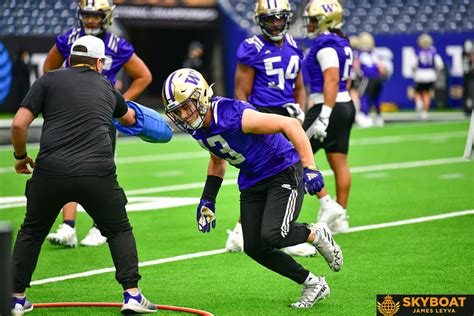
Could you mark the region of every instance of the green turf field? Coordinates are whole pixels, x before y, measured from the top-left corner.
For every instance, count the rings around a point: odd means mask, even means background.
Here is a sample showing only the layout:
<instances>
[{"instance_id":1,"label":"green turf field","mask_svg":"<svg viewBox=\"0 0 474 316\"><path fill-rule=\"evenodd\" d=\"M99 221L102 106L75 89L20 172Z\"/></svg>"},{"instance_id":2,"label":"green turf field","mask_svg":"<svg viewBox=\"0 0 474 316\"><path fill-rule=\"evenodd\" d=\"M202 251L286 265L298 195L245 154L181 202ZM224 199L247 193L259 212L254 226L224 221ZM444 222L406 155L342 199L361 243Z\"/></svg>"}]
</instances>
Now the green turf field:
<instances>
[{"instance_id":1,"label":"green turf field","mask_svg":"<svg viewBox=\"0 0 474 316\"><path fill-rule=\"evenodd\" d=\"M363 227L358 231L337 235L336 239L344 252L344 266L340 273L332 272L321 257L296 259L315 274L324 275L331 289L331 296L309 310L292 310L287 306L299 298L301 286L263 268L241 253L220 253L205 256L206 251L223 249L227 235L225 230L233 228L238 217L238 189L232 180L222 187L217 202L217 227L209 234L202 234L197 230L194 199L199 199L207 167L207 154L188 136L178 135L169 144L151 144L129 139L119 141L117 162L119 181L126 191L133 209L150 209L129 213L138 245L140 261L151 263L141 268L142 279L140 286L151 301L158 304L190 307L224 315L374 315L376 310L376 294L474 294L474 215L463 215L389 227L370 228L362 226L406 220L474 209L474 162L462 160L468 126L468 120L455 122L436 122L401 124L389 124L382 128L354 129L351 141L350 164L353 173L351 194L348 209L351 227ZM64 249L44 244L33 280L37 282L26 294L33 303L58 302L122 302L122 293L111 272L53 282L49 278L113 267L107 247ZM11 147L2 147L0 151L0 197L22 197L27 176L13 174ZM117 315L119 308L63 308L59 309L35 309L34 315ZM0 202L0 221L10 221L16 233L26 211L21 202ZM306 196L300 220L306 222L315 221L319 206L317 198ZM334 181L323 153L318 153L315 160L324 171L327 187L334 196ZM85 213L79 213L77 222L78 238L83 238L92 222ZM156 260L198 253L202 256L166 262ZM236 180L236 170L229 166L226 179ZM176 198L168 205L157 197ZM29 154L35 153L39 147L29 146ZM162 315L175 315L179 313L163 311ZM188 205L171 207L188 201Z\"/></svg>"}]
</instances>

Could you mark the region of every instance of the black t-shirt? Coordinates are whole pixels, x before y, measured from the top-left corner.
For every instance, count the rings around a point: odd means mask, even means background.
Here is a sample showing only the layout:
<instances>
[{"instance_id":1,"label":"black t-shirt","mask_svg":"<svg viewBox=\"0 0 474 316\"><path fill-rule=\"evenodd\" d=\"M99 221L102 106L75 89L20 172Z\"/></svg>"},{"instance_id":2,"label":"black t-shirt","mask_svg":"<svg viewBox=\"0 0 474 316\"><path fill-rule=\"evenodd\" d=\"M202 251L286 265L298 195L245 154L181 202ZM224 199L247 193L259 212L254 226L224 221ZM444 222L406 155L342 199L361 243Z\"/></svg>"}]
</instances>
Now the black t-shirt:
<instances>
[{"instance_id":1,"label":"black t-shirt","mask_svg":"<svg viewBox=\"0 0 474 316\"><path fill-rule=\"evenodd\" d=\"M21 104L36 116L42 113L44 120L40 142L40 149L36 162L34 173L45 176L61 177L62 176L107 175L115 172L115 168L110 131L112 117L117 118L124 116L127 112L128 108L123 97L112 86L104 76L87 67L75 67L48 72L34 83Z\"/></svg>"}]
</instances>

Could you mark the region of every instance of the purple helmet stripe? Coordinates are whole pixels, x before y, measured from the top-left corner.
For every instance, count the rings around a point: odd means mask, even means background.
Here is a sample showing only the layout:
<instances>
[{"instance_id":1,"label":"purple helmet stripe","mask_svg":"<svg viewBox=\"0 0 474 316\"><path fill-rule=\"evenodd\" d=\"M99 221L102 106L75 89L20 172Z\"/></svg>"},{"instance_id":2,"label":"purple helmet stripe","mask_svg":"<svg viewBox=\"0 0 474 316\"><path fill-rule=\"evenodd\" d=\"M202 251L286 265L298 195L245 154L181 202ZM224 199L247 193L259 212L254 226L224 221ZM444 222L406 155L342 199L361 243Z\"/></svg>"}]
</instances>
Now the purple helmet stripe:
<instances>
[{"instance_id":1,"label":"purple helmet stripe","mask_svg":"<svg viewBox=\"0 0 474 316\"><path fill-rule=\"evenodd\" d=\"M169 77L167 81L166 87L167 97L168 102L170 102L174 101L173 95L172 92L172 81L174 76L176 72L173 72Z\"/></svg>"}]
</instances>

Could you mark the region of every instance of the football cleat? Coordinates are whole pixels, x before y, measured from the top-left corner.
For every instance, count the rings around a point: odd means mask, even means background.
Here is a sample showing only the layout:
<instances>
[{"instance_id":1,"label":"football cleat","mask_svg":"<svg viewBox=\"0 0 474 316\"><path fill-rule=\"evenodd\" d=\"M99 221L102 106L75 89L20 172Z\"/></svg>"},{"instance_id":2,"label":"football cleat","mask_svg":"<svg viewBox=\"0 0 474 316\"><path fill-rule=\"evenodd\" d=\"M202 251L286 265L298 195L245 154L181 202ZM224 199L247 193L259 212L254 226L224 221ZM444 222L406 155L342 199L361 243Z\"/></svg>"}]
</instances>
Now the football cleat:
<instances>
[{"instance_id":1,"label":"football cleat","mask_svg":"<svg viewBox=\"0 0 474 316\"><path fill-rule=\"evenodd\" d=\"M342 206L332 199L329 203L328 203L323 207L322 205L320 209L319 209L317 222L320 223L324 223L330 226L337 222L345 217L346 213Z\"/></svg>"},{"instance_id":2,"label":"football cleat","mask_svg":"<svg viewBox=\"0 0 474 316\"><path fill-rule=\"evenodd\" d=\"M242 233L236 232L231 230L227 230L228 237L226 242L225 249L229 252L242 252L243 250L243 244L244 242Z\"/></svg>"},{"instance_id":3,"label":"football cleat","mask_svg":"<svg viewBox=\"0 0 474 316\"><path fill-rule=\"evenodd\" d=\"M316 256L318 253L315 247L312 245L308 243L302 243L300 244L284 248L283 251L292 256L309 257Z\"/></svg>"},{"instance_id":4,"label":"football cleat","mask_svg":"<svg viewBox=\"0 0 474 316\"><path fill-rule=\"evenodd\" d=\"M21 315L26 312L29 312L33 310L33 304L29 301L27 301L25 295L23 298L13 297L11 297L11 314L14 315Z\"/></svg>"},{"instance_id":5,"label":"football cleat","mask_svg":"<svg viewBox=\"0 0 474 316\"><path fill-rule=\"evenodd\" d=\"M319 301L324 299L330 295L330 288L326 282L324 277L317 277L316 283L308 285L304 285L302 292L301 298L296 302L290 305L290 307L295 308L310 308Z\"/></svg>"},{"instance_id":6,"label":"football cleat","mask_svg":"<svg viewBox=\"0 0 474 316\"><path fill-rule=\"evenodd\" d=\"M328 264L331 269L335 272L337 272L341 270L343 263L343 255L342 251L340 247L333 238L331 233L327 225L323 223L318 223L316 224L310 224L309 228L315 232L316 234L313 244Z\"/></svg>"},{"instance_id":7,"label":"football cleat","mask_svg":"<svg viewBox=\"0 0 474 316\"><path fill-rule=\"evenodd\" d=\"M124 295L124 301L121 310L121 314L137 314L156 313L158 309L156 305L152 303L148 300L140 293L134 296L125 290Z\"/></svg>"},{"instance_id":8,"label":"football cleat","mask_svg":"<svg viewBox=\"0 0 474 316\"><path fill-rule=\"evenodd\" d=\"M59 227L55 233L52 233L48 234L46 238L50 244L55 245L61 245L67 247L77 247L77 239L76 232L75 228L72 227L64 223L63 223L59 225Z\"/></svg>"},{"instance_id":9,"label":"football cleat","mask_svg":"<svg viewBox=\"0 0 474 316\"><path fill-rule=\"evenodd\" d=\"M83 246L99 246L107 242L107 238L103 236L102 235L99 229L94 226L89 230L89 231L85 238L79 243Z\"/></svg>"}]
</instances>

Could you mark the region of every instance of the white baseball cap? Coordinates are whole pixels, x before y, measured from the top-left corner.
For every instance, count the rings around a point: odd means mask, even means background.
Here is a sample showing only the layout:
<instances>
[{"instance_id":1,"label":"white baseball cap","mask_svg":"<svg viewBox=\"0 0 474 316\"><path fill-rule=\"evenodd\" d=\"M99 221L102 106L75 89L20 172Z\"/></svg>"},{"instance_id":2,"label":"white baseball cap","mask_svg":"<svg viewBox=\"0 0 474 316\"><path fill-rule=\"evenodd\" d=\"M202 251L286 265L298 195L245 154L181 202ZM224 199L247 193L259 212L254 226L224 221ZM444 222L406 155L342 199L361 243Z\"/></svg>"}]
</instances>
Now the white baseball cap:
<instances>
[{"instance_id":1,"label":"white baseball cap","mask_svg":"<svg viewBox=\"0 0 474 316\"><path fill-rule=\"evenodd\" d=\"M71 48L70 54L72 55L89 57L93 58L102 59L111 59L105 56L105 47L104 43L100 38L90 35L85 36L81 37L74 42ZM87 52L74 51L75 46L79 46L77 45L81 45L87 48Z\"/></svg>"}]
</instances>

